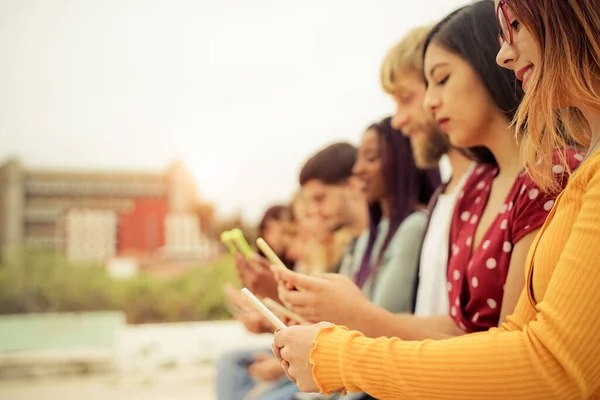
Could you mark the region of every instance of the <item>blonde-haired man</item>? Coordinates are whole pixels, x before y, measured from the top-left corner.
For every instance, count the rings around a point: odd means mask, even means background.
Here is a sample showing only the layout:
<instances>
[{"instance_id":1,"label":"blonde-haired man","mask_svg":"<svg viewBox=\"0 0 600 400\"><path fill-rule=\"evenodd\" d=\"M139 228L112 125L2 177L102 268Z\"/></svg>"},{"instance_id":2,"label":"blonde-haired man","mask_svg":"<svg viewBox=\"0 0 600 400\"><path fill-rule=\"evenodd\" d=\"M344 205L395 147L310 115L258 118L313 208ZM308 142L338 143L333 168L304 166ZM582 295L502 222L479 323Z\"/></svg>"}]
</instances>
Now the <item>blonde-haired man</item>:
<instances>
[{"instance_id":1,"label":"blonde-haired man","mask_svg":"<svg viewBox=\"0 0 600 400\"><path fill-rule=\"evenodd\" d=\"M421 167L431 167L439 164L444 156L449 162L452 173L432 205L430 219L423 245L419 269L419 278L415 310L415 315L422 316L448 315L448 303L446 271L448 254L448 237L451 218L457 196L473 163L467 151L453 147L446 136L438 128L432 115L423 106L426 90L426 85L422 69L423 46L430 31L430 27L419 27L412 30L400 41L389 50L382 63L380 77L382 89L393 98L397 107L392 123L395 128L399 129L411 139L416 163ZM455 329L449 318L449 330Z\"/></svg>"}]
</instances>

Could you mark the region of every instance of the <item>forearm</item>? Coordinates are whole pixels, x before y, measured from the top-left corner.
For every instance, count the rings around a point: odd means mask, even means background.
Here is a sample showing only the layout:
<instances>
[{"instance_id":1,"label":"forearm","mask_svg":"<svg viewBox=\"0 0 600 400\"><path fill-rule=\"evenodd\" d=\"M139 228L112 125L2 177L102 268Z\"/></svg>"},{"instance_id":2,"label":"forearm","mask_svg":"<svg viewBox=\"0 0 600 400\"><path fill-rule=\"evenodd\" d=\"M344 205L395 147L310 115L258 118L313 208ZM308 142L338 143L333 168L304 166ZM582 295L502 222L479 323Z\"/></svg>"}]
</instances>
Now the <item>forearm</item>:
<instances>
[{"instance_id":1,"label":"forearm","mask_svg":"<svg viewBox=\"0 0 600 400\"><path fill-rule=\"evenodd\" d=\"M361 309L351 321L343 322L351 329L363 332L365 336L374 338L383 336L388 337L396 337L406 340L444 339L465 334L456 325L449 316L417 317L411 314L395 314L376 306L369 302Z\"/></svg>"},{"instance_id":2,"label":"forearm","mask_svg":"<svg viewBox=\"0 0 600 400\"><path fill-rule=\"evenodd\" d=\"M338 327L322 329L315 341L315 347L311 353L310 360L317 383L322 392L329 393L343 387L350 391L363 391L379 399L462 399L478 397L489 399L524 399L587 398L595 390L576 378L581 371L566 368L565 359L557 359L533 330L507 332L498 329L442 341L406 342L396 338L369 339L356 332L350 332Z\"/></svg>"}]
</instances>

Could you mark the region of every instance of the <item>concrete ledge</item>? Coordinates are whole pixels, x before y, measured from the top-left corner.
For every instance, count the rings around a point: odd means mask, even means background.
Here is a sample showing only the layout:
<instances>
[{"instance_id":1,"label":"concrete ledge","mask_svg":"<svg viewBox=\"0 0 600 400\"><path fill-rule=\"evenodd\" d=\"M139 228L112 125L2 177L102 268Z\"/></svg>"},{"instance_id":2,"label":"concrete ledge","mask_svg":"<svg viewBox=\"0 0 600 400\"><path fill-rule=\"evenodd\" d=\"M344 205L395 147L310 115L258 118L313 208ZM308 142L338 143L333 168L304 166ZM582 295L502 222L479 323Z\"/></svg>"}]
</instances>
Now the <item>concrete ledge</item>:
<instances>
[{"instance_id":1,"label":"concrete ledge","mask_svg":"<svg viewBox=\"0 0 600 400\"><path fill-rule=\"evenodd\" d=\"M0 380L19 378L34 378L59 375L80 375L84 374L109 373L122 379L130 379L137 376L147 380L152 380L166 371L197 369L211 371L215 361L225 352L242 348L257 349L268 349L272 341L272 335L254 335L247 332L241 323L234 321L214 321L160 324L132 325L113 325L114 332L109 336L107 325L102 328L105 332L102 346L97 336L92 340L89 336L89 329L78 330L71 319L70 328L56 324L52 339L44 338L43 324L33 324L29 322L22 325L12 325L11 335L30 335L26 341L19 338L14 339L8 345L0 344L0 368ZM40 342L28 349L14 344L30 341L35 337L40 338ZM0 338L8 337L5 331L0 333ZM38 332L24 332L35 327ZM54 317L52 324L60 320Z\"/></svg>"},{"instance_id":2,"label":"concrete ledge","mask_svg":"<svg viewBox=\"0 0 600 400\"><path fill-rule=\"evenodd\" d=\"M37 351L27 351L11 353L6 353L0 354L0 367L12 364L26 363L47 364L66 362L80 362L84 361L95 362L103 362L114 359L115 355L113 350L100 349L96 350L90 349L83 349L79 350L59 350Z\"/></svg>"},{"instance_id":3,"label":"concrete ledge","mask_svg":"<svg viewBox=\"0 0 600 400\"><path fill-rule=\"evenodd\" d=\"M90 313L62 313L10 315L0 316L0 378L35 377L42 375L56 375L114 371L118 364L117 344L122 330L125 325L125 315L121 312L92 312Z\"/></svg>"},{"instance_id":4,"label":"concrete ledge","mask_svg":"<svg viewBox=\"0 0 600 400\"><path fill-rule=\"evenodd\" d=\"M118 330L126 324L125 315L119 311L112 311L108 312L62 313L0 315L0 352L14 351L53 350L88 348L114 348L118 334Z\"/></svg>"}]
</instances>

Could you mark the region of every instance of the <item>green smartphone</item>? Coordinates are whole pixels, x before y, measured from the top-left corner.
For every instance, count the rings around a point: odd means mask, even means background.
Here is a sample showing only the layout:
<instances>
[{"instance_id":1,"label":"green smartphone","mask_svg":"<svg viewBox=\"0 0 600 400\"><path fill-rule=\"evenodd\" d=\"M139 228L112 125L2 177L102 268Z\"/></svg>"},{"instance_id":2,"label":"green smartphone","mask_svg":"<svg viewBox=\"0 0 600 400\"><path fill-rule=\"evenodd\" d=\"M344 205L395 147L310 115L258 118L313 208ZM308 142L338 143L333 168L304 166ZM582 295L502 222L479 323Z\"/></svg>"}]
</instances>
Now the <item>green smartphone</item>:
<instances>
[{"instance_id":1,"label":"green smartphone","mask_svg":"<svg viewBox=\"0 0 600 400\"><path fill-rule=\"evenodd\" d=\"M244 257L248 258L252 257L255 253L251 247L246 240L242 232L239 228L235 228L230 231L231 241L236 248Z\"/></svg>"}]
</instances>

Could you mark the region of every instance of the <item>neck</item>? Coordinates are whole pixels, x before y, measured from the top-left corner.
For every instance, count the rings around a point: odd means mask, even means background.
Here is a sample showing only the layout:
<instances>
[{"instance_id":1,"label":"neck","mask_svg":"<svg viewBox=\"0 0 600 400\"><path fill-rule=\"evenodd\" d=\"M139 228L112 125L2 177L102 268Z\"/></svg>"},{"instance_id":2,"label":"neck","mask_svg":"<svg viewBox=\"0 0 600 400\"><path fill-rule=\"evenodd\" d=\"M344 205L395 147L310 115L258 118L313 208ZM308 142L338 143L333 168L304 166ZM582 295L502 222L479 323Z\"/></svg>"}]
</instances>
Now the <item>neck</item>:
<instances>
[{"instance_id":1,"label":"neck","mask_svg":"<svg viewBox=\"0 0 600 400\"><path fill-rule=\"evenodd\" d=\"M387 198L384 198L380 200L380 203L382 212L382 216L388 218L389 216L389 202Z\"/></svg>"},{"instance_id":2,"label":"neck","mask_svg":"<svg viewBox=\"0 0 600 400\"><path fill-rule=\"evenodd\" d=\"M452 170L452 174L446 188L446 192L451 192L458 184L463 177L467 172L473 161L469 159L461 153L455 148L450 148L447 154L448 159Z\"/></svg>"},{"instance_id":3,"label":"neck","mask_svg":"<svg viewBox=\"0 0 600 400\"><path fill-rule=\"evenodd\" d=\"M368 227L369 217L368 208L363 198L361 197L354 202L353 207L354 208L353 217L346 226L346 227L351 234L356 237L360 236L364 230Z\"/></svg>"},{"instance_id":4,"label":"neck","mask_svg":"<svg viewBox=\"0 0 600 400\"><path fill-rule=\"evenodd\" d=\"M600 145L600 113L593 110L581 110L590 127L590 135L591 133L590 142L590 146L588 149L588 155L590 155L598 149Z\"/></svg>"},{"instance_id":5,"label":"neck","mask_svg":"<svg viewBox=\"0 0 600 400\"><path fill-rule=\"evenodd\" d=\"M520 150L515 138L514 133L505 117L501 117L491 122L489 128L489 140L484 144L493 154L500 170L499 175L506 176L516 176L524 167L520 154Z\"/></svg>"}]
</instances>

